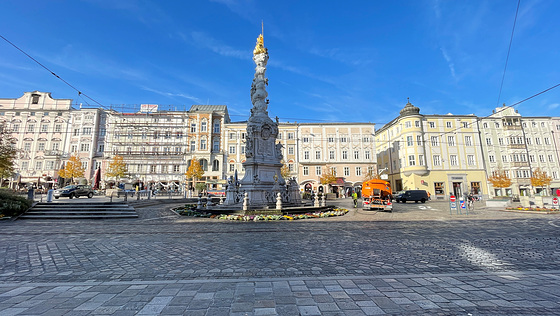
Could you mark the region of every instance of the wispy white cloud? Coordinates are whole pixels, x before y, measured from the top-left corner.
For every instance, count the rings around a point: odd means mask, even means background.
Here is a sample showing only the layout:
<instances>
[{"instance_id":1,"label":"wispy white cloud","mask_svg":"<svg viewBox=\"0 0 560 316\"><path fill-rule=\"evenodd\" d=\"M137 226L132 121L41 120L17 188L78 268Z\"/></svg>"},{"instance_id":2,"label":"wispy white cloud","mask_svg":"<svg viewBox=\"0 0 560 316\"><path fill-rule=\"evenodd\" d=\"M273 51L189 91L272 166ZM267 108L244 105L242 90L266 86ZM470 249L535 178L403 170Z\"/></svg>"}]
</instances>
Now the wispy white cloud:
<instances>
[{"instance_id":1,"label":"wispy white cloud","mask_svg":"<svg viewBox=\"0 0 560 316\"><path fill-rule=\"evenodd\" d=\"M455 71L455 67L454 63L448 54L445 48L441 47L440 46L440 51L441 51L443 56L446 61L451 73L452 77L456 80L457 80L456 72Z\"/></svg>"},{"instance_id":2,"label":"wispy white cloud","mask_svg":"<svg viewBox=\"0 0 560 316\"><path fill-rule=\"evenodd\" d=\"M357 66L365 66L373 62L372 56L371 52L368 52L367 49L362 48L358 50L352 49L347 49L335 48L323 49L313 48L309 50L311 54L341 62L348 65Z\"/></svg>"},{"instance_id":3,"label":"wispy white cloud","mask_svg":"<svg viewBox=\"0 0 560 316\"><path fill-rule=\"evenodd\" d=\"M66 45L61 51L50 55L42 54L33 54L41 62L46 61L49 68L56 73L58 72L56 68L59 67L79 73L89 75L99 75L105 77L118 78L124 80L128 80L143 81L150 77L139 69L127 67L115 60L101 58L98 54L90 53L81 49L76 49L71 45ZM52 67L53 64L57 67Z\"/></svg>"},{"instance_id":4,"label":"wispy white cloud","mask_svg":"<svg viewBox=\"0 0 560 316\"><path fill-rule=\"evenodd\" d=\"M183 40L189 44L206 49L208 49L216 54L228 57L234 57L234 58L247 60L251 58L251 54L246 50L242 50L236 49L214 38L207 33L198 31L193 31L188 34L181 33L177 33Z\"/></svg>"},{"instance_id":5,"label":"wispy white cloud","mask_svg":"<svg viewBox=\"0 0 560 316\"><path fill-rule=\"evenodd\" d=\"M140 87L146 91L152 92L160 95L172 98L176 98L177 97L187 99L193 101L193 102L198 104L202 104L203 102L202 100L196 97L182 93L175 93L162 91L151 88L144 86Z\"/></svg>"},{"instance_id":6,"label":"wispy white cloud","mask_svg":"<svg viewBox=\"0 0 560 316\"><path fill-rule=\"evenodd\" d=\"M553 103L549 105L548 104L548 109L551 110L553 110L559 107L560 107L560 103Z\"/></svg>"}]
</instances>

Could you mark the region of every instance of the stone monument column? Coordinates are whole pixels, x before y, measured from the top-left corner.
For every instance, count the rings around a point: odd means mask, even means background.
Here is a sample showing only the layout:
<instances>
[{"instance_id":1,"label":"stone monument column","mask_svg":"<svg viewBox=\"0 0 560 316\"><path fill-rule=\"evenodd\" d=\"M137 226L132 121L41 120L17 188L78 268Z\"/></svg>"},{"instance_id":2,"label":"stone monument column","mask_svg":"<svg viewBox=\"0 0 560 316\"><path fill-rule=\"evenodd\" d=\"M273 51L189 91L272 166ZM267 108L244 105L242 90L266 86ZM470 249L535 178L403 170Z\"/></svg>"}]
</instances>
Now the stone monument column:
<instances>
[{"instance_id":1,"label":"stone monument column","mask_svg":"<svg viewBox=\"0 0 560 316\"><path fill-rule=\"evenodd\" d=\"M276 197L272 189L275 185L285 189L285 181L281 176L282 144L276 144L278 133L278 122L273 121L268 115L268 103L266 87L269 81L265 76L266 67L269 56L264 44L262 33L258 38L253 54L253 59L256 65L254 77L251 88L251 100L253 105L247 125L246 148L246 160L243 164L246 173L240 183L240 191L248 193L250 207L255 208L262 207L266 205L275 205Z\"/></svg>"}]
</instances>

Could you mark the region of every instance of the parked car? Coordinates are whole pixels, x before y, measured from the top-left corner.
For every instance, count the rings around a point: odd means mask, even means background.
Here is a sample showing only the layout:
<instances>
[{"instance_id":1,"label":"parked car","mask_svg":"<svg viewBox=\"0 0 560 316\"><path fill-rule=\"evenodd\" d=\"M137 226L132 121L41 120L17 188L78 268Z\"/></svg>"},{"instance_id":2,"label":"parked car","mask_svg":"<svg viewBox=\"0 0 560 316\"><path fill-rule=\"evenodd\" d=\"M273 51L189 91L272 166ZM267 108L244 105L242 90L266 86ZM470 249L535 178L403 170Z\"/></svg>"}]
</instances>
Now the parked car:
<instances>
[{"instance_id":1,"label":"parked car","mask_svg":"<svg viewBox=\"0 0 560 316\"><path fill-rule=\"evenodd\" d=\"M57 199L60 197L68 197L71 199L75 197L77 198L81 196L87 196L88 198L92 198L94 194L92 187L88 185L69 185L59 189L55 190L54 193L54 198Z\"/></svg>"},{"instance_id":2,"label":"parked car","mask_svg":"<svg viewBox=\"0 0 560 316\"><path fill-rule=\"evenodd\" d=\"M427 192L424 190L407 190L400 194L395 198L396 202L400 202L405 203L408 201L414 201L417 203L419 202L424 203L429 199L428 196Z\"/></svg>"}]
</instances>

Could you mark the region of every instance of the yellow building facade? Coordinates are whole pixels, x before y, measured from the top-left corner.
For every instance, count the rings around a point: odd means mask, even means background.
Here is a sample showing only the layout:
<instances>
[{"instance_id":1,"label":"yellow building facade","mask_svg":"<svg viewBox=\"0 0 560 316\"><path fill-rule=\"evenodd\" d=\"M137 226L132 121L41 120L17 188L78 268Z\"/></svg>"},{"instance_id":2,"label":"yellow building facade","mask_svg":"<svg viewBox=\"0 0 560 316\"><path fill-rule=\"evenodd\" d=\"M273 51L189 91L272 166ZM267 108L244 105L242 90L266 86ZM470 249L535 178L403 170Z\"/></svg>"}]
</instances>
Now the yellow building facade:
<instances>
[{"instance_id":1,"label":"yellow building facade","mask_svg":"<svg viewBox=\"0 0 560 316\"><path fill-rule=\"evenodd\" d=\"M477 117L473 115L422 115L419 108L408 102L400 112L399 116L375 132L376 136L378 167L382 175L386 175L392 186L394 192L416 189L426 190L433 199L446 200L451 195L460 196L471 193L482 196L488 196L487 179L481 147Z\"/></svg>"}]
</instances>

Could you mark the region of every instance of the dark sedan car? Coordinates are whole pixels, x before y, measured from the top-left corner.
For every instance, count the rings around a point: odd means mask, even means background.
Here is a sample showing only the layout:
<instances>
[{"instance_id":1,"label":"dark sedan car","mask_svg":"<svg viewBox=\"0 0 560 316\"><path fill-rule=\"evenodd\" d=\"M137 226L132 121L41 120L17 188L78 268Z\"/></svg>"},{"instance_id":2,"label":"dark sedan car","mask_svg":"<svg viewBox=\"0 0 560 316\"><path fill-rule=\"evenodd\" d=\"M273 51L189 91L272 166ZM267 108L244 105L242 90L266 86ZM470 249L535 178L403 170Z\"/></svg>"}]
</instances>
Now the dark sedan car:
<instances>
[{"instance_id":1,"label":"dark sedan car","mask_svg":"<svg viewBox=\"0 0 560 316\"><path fill-rule=\"evenodd\" d=\"M59 189L55 190L54 193L54 198L57 199L60 197L68 197L71 199L75 197L77 198L81 196L87 196L88 198L92 198L93 196L93 190L91 186L87 185L69 185Z\"/></svg>"}]
</instances>

